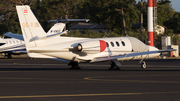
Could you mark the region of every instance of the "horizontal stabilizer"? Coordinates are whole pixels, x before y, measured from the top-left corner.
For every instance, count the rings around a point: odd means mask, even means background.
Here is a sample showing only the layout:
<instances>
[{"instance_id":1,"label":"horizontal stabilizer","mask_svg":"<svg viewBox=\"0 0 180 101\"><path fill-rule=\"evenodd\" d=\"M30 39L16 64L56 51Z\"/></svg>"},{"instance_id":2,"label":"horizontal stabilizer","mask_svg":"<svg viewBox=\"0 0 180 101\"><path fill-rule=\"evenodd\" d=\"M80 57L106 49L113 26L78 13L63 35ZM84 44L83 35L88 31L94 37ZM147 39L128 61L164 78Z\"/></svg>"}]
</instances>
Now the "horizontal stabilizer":
<instances>
[{"instance_id":1,"label":"horizontal stabilizer","mask_svg":"<svg viewBox=\"0 0 180 101\"><path fill-rule=\"evenodd\" d=\"M129 57L138 56L152 54L164 52L175 51L177 50L175 49L169 49L165 50L162 50L154 51L140 52L131 53L117 56L104 57L100 58L96 58L90 61L91 63L94 62L106 61L111 60L122 58Z\"/></svg>"},{"instance_id":2,"label":"horizontal stabilizer","mask_svg":"<svg viewBox=\"0 0 180 101\"><path fill-rule=\"evenodd\" d=\"M13 51L13 53L20 54L27 54L27 51Z\"/></svg>"},{"instance_id":3,"label":"horizontal stabilizer","mask_svg":"<svg viewBox=\"0 0 180 101\"><path fill-rule=\"evenodd\" d=\"M62 59L49 56L37 53L28 53L29 57L38 58L47 58L56 60L66 62L70 62L70 61Z\"/></svg>"},{"instance_id":4,"label":"horizontal stabilizer","mask_svg":"<svg viewBox=\"0 0 180 101\"><path fill-rule=\"evenodd\" d=\"M24 41L23 36L22 35L9 32L8 32L4 34L3 35L17 39Z\"/></svg>"},{"instance_id":5,"label":"horizontal stabilizer","mask_svg":"<svg viewBox=\"0 0 180 101\"><path fill-rule=\"evenodd\" d=\"M56 36L60 35L58 36L62 35L67 34L67 31L69 30L65 30L65 31L58 33L50 35L43 37L38 38L34 40L35 39L30 40L30 43L32 41L45 39L50 38Z\"/></svg>"}]
</instances>

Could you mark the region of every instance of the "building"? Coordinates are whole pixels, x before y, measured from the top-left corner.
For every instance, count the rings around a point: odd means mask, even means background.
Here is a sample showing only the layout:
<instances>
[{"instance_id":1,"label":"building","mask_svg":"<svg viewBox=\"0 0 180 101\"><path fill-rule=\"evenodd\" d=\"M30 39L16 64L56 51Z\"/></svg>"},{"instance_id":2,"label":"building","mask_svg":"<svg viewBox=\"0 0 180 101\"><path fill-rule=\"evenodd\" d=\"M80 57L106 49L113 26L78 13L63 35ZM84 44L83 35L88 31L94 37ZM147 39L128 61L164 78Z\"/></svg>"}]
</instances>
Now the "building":
<instances>
[{"instance_id":1,"label":"building","mask_svg":"<svg viewBox=\"0 0 180 101\"><path fill-rule=\"evenodd\" d=\"M78 28L79 32L83 33L87 30L91 30L95 32L100 32L101 33L108 32L108 29L105 29L103 25L104 24L90 23L85 23L79 22L79 23L68 28L68 30L76 31Z\"/></svg>"}]
</instances>

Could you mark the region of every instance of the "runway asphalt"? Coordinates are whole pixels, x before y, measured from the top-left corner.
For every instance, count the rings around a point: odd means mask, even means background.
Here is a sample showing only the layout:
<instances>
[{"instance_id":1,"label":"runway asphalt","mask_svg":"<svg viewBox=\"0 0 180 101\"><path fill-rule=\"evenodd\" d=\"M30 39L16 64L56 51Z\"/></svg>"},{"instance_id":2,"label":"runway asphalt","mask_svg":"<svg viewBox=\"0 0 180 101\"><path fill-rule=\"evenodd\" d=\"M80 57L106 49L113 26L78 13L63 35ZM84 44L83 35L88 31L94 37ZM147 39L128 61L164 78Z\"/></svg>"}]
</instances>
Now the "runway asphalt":
<instances>
[{"instance_id":1,"label":"runway asphalt","mask_svg":"<svg viewBox=\"0 0 180 101\"><path fill-rule=\"evenodd\" d=\"M7 59L2 57L0 60L0 101L180 101L180 59L156 59L146 60L147 68L142 70L137 61L127 61L121 62L122 65L121 70L107 70L110 66L108 62L104 62L91 64L80 64L81 70L69 70L69 66L67 66L67 63L54 60L46 59L30 59L26 57L16 57L12 59Z\"/></svg>"}]
</instances>

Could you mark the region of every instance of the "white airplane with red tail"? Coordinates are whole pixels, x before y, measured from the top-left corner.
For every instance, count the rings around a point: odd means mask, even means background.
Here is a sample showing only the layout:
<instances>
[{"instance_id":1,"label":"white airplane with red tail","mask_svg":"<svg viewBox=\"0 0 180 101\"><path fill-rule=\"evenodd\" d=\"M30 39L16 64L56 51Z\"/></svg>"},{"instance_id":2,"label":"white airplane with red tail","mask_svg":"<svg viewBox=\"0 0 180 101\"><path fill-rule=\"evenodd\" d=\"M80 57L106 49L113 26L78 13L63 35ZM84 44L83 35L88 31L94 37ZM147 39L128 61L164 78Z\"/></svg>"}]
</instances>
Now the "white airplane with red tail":
<instances>
[{"instance_id":1,"label":"white airplane with red tail","mask_svg":"<svg viewBox=\"0 0 180 101\"><path fill-rule=\"evenodd\" d=\"M147 45L146 45L139 40L133 37L125 37L103 38L93 38L95 39L87 38L65 37L58 34L46 35L45 31L43 29L36 18L28 5L24 5L20 6L16 6L21 28L26 46L26 50L27 50L29 56L35 58L46 58L55 59L68 62L74 69L79 69L79 63L83 62L94 63L92 62L108 61L112 61L111 68L118 69L118 66L121 66L119 60L132 60L139 59L141 64L141 68L146 68L146 63L142 60L152 58L159 56L161 52L174 51L176 51L174 49L164 50L160 50L155 47Z\"/></svg>"}]
</instances>

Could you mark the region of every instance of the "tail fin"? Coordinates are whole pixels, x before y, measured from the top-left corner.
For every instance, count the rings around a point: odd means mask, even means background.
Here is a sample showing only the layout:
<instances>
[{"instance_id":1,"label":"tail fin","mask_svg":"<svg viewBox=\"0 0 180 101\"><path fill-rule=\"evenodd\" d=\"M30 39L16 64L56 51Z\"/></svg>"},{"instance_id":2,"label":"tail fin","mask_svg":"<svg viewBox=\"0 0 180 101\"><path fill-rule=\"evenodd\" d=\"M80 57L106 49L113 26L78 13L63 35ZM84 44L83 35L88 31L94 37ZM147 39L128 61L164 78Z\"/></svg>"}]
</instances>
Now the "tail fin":
<instances>
[{"instance_id":1,"label":"tail fin","mask_svg":"<svg viewBox=\"0 0 180 101\"><path fill-rule=\"evenodd\" d=\"M18 15L18 16L20 23L21 28L25 43L26 43L26 45L27 51L29 47L35 47L37 46L37 42L36 44L35 40L41 37L45 37L46 35L46 33L38 21L28 5L24 5L20 6L16 6L17 11Z\"/></svg>"},{"instance_id":2,"label":"tail fin","mask_svg":"<svg viewBox=\"0 0 180 101\"><path fill-rule=\"evenodd\" d=\"M62 32L66 24L64 23L56 23L56 25L55 23L47 33L47 35L50 35Z\"/></svg>"}]
</instances>

